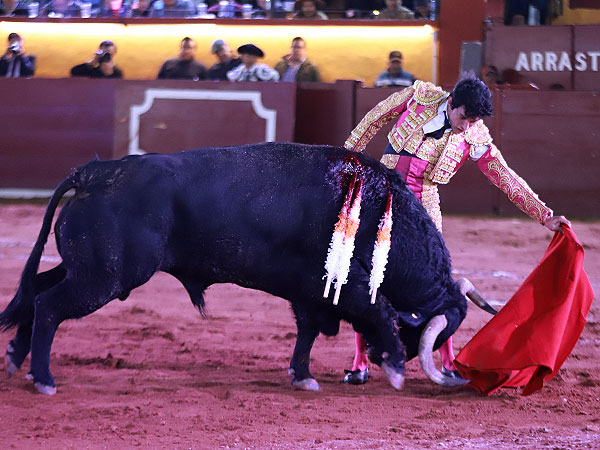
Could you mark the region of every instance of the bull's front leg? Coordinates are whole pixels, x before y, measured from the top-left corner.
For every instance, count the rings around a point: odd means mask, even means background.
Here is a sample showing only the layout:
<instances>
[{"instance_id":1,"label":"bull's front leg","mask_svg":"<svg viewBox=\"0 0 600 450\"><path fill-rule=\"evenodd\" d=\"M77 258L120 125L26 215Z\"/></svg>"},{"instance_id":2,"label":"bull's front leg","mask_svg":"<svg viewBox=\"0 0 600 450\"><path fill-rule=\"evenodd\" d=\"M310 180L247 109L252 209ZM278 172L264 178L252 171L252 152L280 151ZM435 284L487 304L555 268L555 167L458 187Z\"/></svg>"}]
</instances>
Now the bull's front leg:
<instances>
[{"instance_id":1,"label":"bull's front leg","mask_svg":"<svg viewBox=\"0 0 600 450\"><path fill-rule=\"evenodd\" d=\"M316 325L313 321L309 319L309 315L302 307L293 302L292 307L296 318L298 334L293 354L290 363L289 374L293 376L291 383L295 388L306 390L318 391L320 388L318 383L309 371L310 359L310 353L315 340L319 333Z\"/></svg>"},{"instance_id":2,"label":"bull's front leg","mask_svg":"<svg viewBox=\"0 0 600 450\"><path fill-rule=\"evenodd\" d=\"M384 370L390 382L394 388L400 390L404 387L406 351L398 333L397 322L397 313L386 297L378 292L375 304L370 304L369 285L369 277L365 270L357 263L353 261L347 283L342 288L338 307L346 320L352 324L356 332L361 334L367 342L369 349L369 359L374 363L381 366Z\"/></svg>"}]
</instances>

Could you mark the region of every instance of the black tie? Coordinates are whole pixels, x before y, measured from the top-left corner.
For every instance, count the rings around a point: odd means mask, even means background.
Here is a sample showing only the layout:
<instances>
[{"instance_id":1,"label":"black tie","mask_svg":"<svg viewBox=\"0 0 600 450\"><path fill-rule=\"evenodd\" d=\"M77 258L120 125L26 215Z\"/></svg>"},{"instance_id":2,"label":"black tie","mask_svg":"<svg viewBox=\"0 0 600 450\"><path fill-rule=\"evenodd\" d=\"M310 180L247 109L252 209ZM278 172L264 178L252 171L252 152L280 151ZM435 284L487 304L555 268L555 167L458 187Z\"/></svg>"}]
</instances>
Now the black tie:
<instances>
[{"instance_id":1,"label":"black tie","mask_svg":"<svg viewBox=\"0 0 600 450\"><path fill-rule=\"evenodd\" d=\"M444 123L442 127L437 130L433 131L434 132L425 133L424 138L425 140L425 137L431 137L437 140L441 138L446 130L451 128L451 125L448 119L446 111L444 111Z\"/></svg>"}]
</instances>

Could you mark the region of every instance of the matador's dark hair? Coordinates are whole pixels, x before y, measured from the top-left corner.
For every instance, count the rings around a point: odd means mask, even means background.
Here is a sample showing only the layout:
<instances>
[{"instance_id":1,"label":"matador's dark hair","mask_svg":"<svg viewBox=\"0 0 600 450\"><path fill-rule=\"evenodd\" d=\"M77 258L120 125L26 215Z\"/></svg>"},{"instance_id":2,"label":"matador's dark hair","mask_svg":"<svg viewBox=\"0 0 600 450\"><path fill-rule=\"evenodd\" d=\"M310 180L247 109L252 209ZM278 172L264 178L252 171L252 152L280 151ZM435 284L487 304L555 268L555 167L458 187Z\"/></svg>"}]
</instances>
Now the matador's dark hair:
<instances>
[{"instance_id":1,"label":"matador's dark hair","mask_svg":"<svg viewBox=\"0 0 600 450\"><path fill-rule=\"evenodd\" d=\"M469 118L483 118L491 115L493 110L492 106L490 90L481 80L477 78L473 72L468 72L463 74L462 78L455 86L452 92L452 102L451 107L454 109L463 106L465 107L465 115Z\"/></svg>"}]
</instances>

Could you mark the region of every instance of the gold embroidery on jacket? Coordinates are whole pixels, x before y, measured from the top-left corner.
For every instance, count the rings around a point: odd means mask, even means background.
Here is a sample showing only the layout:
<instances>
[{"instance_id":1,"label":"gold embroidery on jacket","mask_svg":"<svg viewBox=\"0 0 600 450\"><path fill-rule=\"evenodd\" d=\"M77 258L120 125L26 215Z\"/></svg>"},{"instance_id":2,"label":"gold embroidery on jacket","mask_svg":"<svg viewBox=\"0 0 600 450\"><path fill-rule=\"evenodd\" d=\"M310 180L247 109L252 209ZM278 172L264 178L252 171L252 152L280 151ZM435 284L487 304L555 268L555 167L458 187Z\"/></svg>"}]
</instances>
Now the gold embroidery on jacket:
<instances>
[{"instance_id":1,"label":"gold embroidery on jacket","mask_svg":"<svg viewBox=\"0 0 600 450\"><path fill-rule=\"evenodd\" d=\"M500 153L493 145L491 155L495 158L488 163L488 179L506 194L511 201L521 210L535 220L543 224L547 218L552 216L553 212L545 205L531 189L523 179L510 169Z\"/></svg>"},{"instance_id":2,"label":"gold embroidery on jacket","mask_svg":"<svg viewBox=\"0 0 600 450\"><path fill-rule=\"evenodd\" d=\"M429 105L439 103L439 100L447 98L450 95L437 86L432 83L419 80L414 83L415 91L414 99L421 105Z\"/></svg>"},{"instance_id":3,"label":"gold embroidery on jacket","mask_svg":"<svg viewBox=\"0 0 600 450\"><path fill-rule=\"evenodd\" d=\"M381 163L385 165L388 169L395 169L396 166L399 159L400 155L394 154L384 154L380 160Z\"/></svg>"},{"instance_id":4,"label":"gold embroidery on jacket","mask_svg":"<svg viewBox=\"0 0 600 450\"><path fill-rule=\"evenodd\" d=\"M414 93L414 87L409 87L391 95L371 109L354 129L344 144L345 148L358 152L362 152L366 147L368 143L384 124L400 116L401 112L394 111L394 109L411 98Z\"/></svg>"},{"instance_id":5,"label":"gold embroidery on jacket","mask_svg":"<svg viewBox=\"0 0 600 450\"><path fill-rule=\"evenodd\" d=\"M434 183L443 184L447 184L456 171L459 164L463 157L463 150L460 144L464 141L464 136L461 134L446 133L449 137L446 144L429 176L429 180Z\"/></svg>"},{"instance_id":6,"label":"gold embroidery on jacket","mask_svg":"<svg viewBox=\"0 0 600 450\"><path fill-rule=\"evenodd\" d=\"M442 217L440 207L440 200L437 185L428 184L424 183L423 188L421 195L421 202L423 205L439 231L442 232Z\"/></svg>"},{"instance_id":7,"label":"gold embroidery on jacket","mask_svg":"<svg viewBox=\"0 0 600 450\"><path fill-rule=\"evenodd\" d=\"M464 138L466 142L473 146L488 145L492 143L492 138L487 127L480 118L477 122L470 126L464 134Z\"/></svg>"},{"instance_id":8,"label":"gold embroidery on jacket","mask_svg":"<svg viewBox=\"0 0 600 450\"><path fill-rule=\"evenodd\" d=\"M413 102L408 109L409 113L402 122L392 129L388 135L388 139L393 148L398 152L403 149L414 155L425 135L422 130L423 126L430 121L437 115L439 104L428 104L423 111L417 114L417 102Z\"/></svg>"}]
</instances>

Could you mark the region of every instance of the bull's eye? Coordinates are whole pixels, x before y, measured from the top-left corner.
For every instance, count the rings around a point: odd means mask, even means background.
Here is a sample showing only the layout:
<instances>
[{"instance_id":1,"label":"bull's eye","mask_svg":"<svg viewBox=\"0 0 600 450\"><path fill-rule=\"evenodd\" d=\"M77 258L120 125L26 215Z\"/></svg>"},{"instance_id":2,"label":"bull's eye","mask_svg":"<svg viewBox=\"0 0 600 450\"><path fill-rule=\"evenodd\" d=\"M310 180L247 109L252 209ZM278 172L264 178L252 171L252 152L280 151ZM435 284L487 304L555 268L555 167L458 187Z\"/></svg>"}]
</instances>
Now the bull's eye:
<instances>
[{"instance_id":1,"label":"bull's eye","mask_svg":"<svg viewBox=\"0 0 600 450\"><path fill-rule=\"evenodd\" d=\"M418 319L418 315L416 313L412 313L411 315L414 319Z\"/></svg>"}]
</instances>

